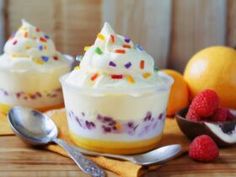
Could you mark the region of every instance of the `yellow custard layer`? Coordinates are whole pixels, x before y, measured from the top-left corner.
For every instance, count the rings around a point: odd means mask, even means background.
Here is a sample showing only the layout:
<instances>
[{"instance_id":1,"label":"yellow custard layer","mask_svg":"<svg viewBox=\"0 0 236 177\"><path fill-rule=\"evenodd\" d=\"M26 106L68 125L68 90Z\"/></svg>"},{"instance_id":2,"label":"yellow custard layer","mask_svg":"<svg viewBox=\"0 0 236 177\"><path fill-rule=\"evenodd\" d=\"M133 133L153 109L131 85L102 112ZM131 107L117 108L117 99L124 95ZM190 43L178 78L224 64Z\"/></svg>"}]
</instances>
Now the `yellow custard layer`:
<instances>
[{"instance_id":1,"label":"yellow custard layer","mask_svg":"<svg viewBox=\"0 0 236 177\"><path fill-rule=\"evenodd\" d=\"M151 139L145 140L126 142L99 140L92 139L79 136L71 132L70 131L70 136L73 142L80 147L93 151L101 152L105 153L122 154L132 154L144 152L152 149L156 147L158 142L161 140L162 134L155 137Z\"/></svg>"},{"instance_id":2,"label":"yellow custard layer","mask_svg":"<svg viewBox=\"0 0 236 177\"><path fill-rule=\"evenodd\" d=\"M64 106L64 104L56 104L58 105L47 106L43 107L35 108L36 109L39 111L40 111L44 112L52 109L56 109L63 108ZM0 103L0 112L4 114L7 114L9 111L11 107L11 106L6 104Z\"/></svg>"}]
</instances>

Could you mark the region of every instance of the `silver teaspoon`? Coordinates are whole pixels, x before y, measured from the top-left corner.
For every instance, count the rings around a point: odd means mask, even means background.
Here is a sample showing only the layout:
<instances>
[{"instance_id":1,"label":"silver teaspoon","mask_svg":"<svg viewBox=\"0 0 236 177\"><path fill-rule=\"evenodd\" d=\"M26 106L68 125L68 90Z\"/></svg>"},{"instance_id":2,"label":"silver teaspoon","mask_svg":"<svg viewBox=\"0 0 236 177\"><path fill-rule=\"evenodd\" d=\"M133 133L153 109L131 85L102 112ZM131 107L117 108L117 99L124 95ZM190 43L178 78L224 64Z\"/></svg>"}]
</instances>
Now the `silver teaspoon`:
<instances>
[{"instance_id":1,"label":"silver teaspoon","mask_svg":"<svg viewBox=\"0 0 236 177\"><path fill-rule=\"evenodd\" d=\"M82 155L78 148L70 145L66 143L66 142L62 140L57 138L58 134L58 130L54 122L50 118L43 114L35 110L28 108L17 106L11 109L8 114L8 118L12 129L16 134L29 144L34 145L45 145L49 143L55 143L62 147L69 155L80 168L84 172L94 177L105 177L106 175L104 170L99 167L93 162Z\"/></svg>"},{"instance_id":2,"label":"silver teaspoon","mask_svg":"<svg viewBox=\"0 0 236 177\"><path fill-rule=\"evenodd\" d=\"M140 165L141 165L162 164L167 161L172 159L178 156L184 152L180 144L171 144L173 145L168 145L160 147L151 151L145 153L132 155L118 155L105 153L101 153L87 150L80 148L79 149L81 153L94 156L102 156L107 157L124 160L127 160Z\"/></svg>"}]
</instances>

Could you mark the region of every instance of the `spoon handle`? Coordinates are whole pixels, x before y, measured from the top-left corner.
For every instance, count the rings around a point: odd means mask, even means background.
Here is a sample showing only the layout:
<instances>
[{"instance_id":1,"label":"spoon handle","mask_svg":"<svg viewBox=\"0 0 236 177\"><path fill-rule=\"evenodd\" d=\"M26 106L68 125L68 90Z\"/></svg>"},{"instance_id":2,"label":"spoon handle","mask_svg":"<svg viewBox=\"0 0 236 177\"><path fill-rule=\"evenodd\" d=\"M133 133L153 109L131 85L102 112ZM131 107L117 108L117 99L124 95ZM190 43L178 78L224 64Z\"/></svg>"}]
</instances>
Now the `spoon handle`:
<instances>
[{"instance_id":1,"label":"spoon handle","mask_svg":"<svg viewBox=\"0 0 236 177\"><path fill-rule=\"evenodd\" d=\"M82 171L94 177L105 177L105 171L99 167L93 162L82 155L78 149L78 148L75 147L70 145L64 141L60 139L54 139L53 142L54 142L63 148L69 155L80 168Z\"/></svg>"}]
</instances>

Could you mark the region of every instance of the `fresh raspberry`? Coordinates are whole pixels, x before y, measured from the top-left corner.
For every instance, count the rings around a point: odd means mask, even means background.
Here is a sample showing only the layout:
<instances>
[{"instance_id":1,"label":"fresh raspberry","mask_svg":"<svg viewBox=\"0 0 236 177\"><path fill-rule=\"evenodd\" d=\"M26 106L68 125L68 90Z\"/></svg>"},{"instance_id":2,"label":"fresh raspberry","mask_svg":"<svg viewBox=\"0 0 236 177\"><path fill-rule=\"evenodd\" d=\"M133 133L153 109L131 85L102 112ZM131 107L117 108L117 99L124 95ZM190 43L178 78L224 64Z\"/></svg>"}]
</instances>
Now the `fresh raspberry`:
<instances>
[{"instance_id":1,"label":"fresh raspberry","mask_svg":"<svg viewBox=\"0 0 236 177\"><path fill-rule=\"evenodd\" d=\"M224 108L218 108L211 118L211 121L216 121L214 122L222 121L226 121L228 116L228 109Z\"/></svg>"},{"instance_id":2,"label":"fresh raspberry","mask_svg":"<svg viewBox=\"0 0 236 177\"><path fill-rule=\"evenodd\" d=\"M190 145L189 150L189 157L195 160L205 162L211 161L217 159L219 155L219 151L218 147L214 141L213 142L212 138L207 135L202 135L195 138Z\"/></svg>"},{"instance_id":3,"label":"fresh raspberry","mask_svg":"<svg viewBox=\"0 0 236 177\"><path fill-rule=\"evenodd\" d=\"M200 121L201 119L201 118L196 112L194 109L189 108L188 113L187 111L186 118L187 120L196 121Z\"/></svg>"},{"instance_id":4,"label":"fresh raspberry","mask_svg":"<svg viewBox=\"0 0 236 177\"><path fill-rule=\"evenodd\" d=\"M198 115L203 118L206 118L213 115L216 110L219 106L219 100L218 96L215 91L208 89L206 89L195 96L190 106L190 110L191 109L195 110Z\"/></svg>"},{"instance_id":5,"label":"fresh raspberry","mask_svg":"<svg viewBox=\"0 0 236 177\"><path fill-rule=\"evenodd\" d=\"M234 120L235 117L234 116L228 109L227 112L227 121L230 121Z\"/></svg>"}]
</instances>

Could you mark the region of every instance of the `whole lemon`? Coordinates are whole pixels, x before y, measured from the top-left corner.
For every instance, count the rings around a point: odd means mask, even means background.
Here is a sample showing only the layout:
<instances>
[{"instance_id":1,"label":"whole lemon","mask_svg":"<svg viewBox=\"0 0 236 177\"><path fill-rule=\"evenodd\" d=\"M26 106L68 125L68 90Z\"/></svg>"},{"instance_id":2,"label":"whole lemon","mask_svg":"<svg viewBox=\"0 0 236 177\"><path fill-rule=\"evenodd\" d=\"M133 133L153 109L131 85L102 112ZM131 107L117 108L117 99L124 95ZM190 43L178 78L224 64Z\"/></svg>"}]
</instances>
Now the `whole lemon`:
<instances>
[{"instance_id":1,"label":"whole lemon","mask_svg":"<svg viewBox=\"0 0 236 177\"><path fill-rule=\"evenodd\" d=\"M184 74L184 78L188 84L190 91L192 99L196 94L205 89L211 89L215 91L218 95L220 99L220 104L225 107L232 108L236 108L236 50L232 48L228 47L220 46L214 46L202 50L195 54L189 61L186 66Z\"/></svg>"},{"instance_id":2,"label":"whole lemon","mask_svg":"<svg viewBox=\"0 0 236 177\"><path fill-rule=\"evenodd\" d=\"M173 78L174 80L174 82L171 88L167 109L167 116L172 116L177 112L185 107L187 107L189 103L189 94L188 87L181 73L178 72L174 70L166 69L162 71L167 74Z\"/></svg>"}]
</instances>

